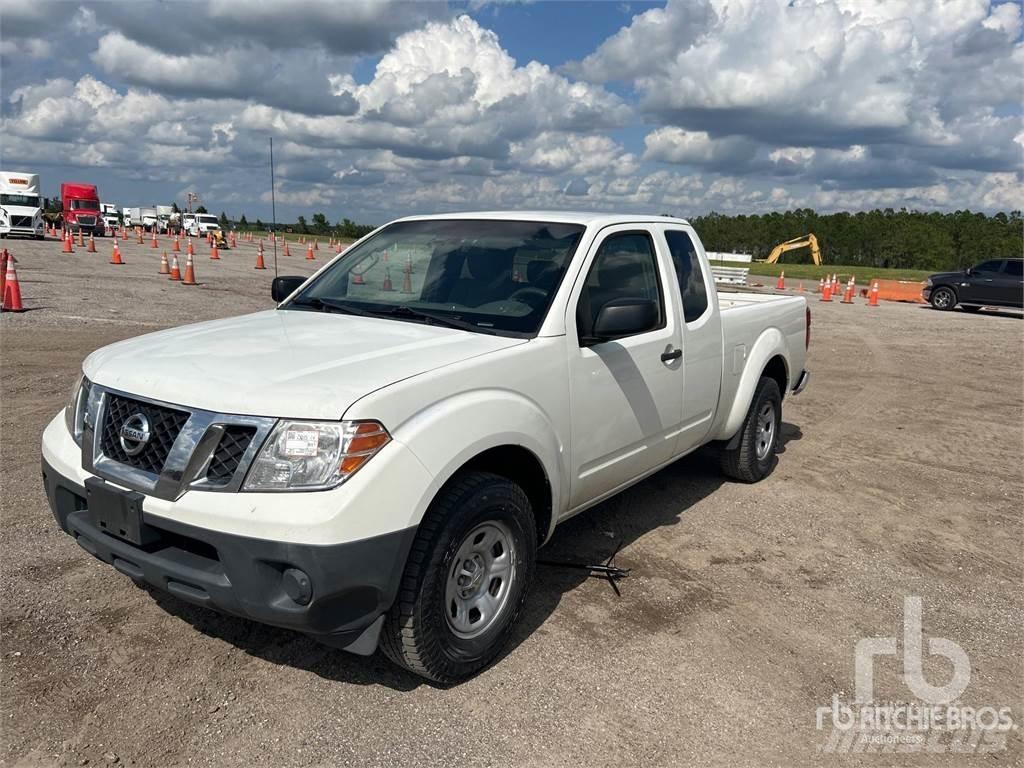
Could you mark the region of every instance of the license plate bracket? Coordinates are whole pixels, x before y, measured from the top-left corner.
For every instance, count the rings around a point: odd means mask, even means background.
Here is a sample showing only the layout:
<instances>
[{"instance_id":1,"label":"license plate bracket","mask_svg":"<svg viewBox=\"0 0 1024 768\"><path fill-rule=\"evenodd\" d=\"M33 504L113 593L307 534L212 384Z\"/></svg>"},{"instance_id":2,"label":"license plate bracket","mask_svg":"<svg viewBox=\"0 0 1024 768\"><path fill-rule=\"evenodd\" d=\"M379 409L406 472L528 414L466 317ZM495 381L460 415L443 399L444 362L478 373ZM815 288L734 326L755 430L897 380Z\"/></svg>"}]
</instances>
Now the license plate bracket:
<instances>
[{"instance_id":1,"label":"license plate bracket","mask_svg":"<svg viewBox=\"0 0 1024 768\"><path fill-rule=\"evenodd\" d=\"M86 478L85 485L89 514L93 522L101 531L125 540L139 546L146 546L159 538L158 532L143 522L142 504L145 497L140 493L132 491L123 491L97 478Z\"/></svg>"}]
</instances>

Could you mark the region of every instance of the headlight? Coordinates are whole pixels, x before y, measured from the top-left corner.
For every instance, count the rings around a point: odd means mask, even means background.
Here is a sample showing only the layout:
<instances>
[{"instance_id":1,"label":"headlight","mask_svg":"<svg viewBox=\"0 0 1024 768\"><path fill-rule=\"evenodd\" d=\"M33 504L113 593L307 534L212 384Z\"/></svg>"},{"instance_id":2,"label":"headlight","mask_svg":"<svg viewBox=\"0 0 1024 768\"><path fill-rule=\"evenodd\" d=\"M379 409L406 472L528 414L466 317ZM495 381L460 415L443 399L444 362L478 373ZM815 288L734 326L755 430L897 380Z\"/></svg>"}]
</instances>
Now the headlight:
<instances>
[{"instance_id":1,"label":"headlight","mask_svg":"<svg viewBox=\"0 0 1024 768\"><path fill-rule=\"evenodd\" d=\"M65 419L67 427L76 443L80 446L82 439L91 392L91 382L81 374L76 381L74 388L71 393L70 399L65 409Z\"/></svg>"},{"instance_id":2,"label":"headlight","mask_svg":"<svg viewBox=\"0 0 1024 768\"><path fill-rule=\"evenodd\" d=\"M342 483L391 440L389 434L379 422L371 421L316 422L309 421L280 421L260 450L249 471L243 487L246 491L321 490L332 488Z\"/></svg>"}]
</instances>

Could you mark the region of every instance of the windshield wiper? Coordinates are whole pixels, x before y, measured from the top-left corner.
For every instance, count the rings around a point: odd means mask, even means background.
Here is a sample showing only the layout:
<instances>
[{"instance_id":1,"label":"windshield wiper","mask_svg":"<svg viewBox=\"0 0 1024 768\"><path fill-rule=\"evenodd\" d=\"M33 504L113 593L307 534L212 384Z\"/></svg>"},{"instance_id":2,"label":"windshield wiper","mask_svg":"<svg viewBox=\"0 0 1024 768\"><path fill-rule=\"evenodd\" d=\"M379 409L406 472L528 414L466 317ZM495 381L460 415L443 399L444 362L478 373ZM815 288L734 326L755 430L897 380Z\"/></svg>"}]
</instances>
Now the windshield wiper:
<instances>
[{"instance_id":1,"label":"windshield wiper","mask_svg":"<svg viewBox=\"0 0 1024 768\"><path fill-rule=\"evenodd\" d=\"M358 308L345 301L328 298L313 297L303 300L296 300L290 303L296 306L309 307L316 309L326 309L339 312L366 317L375 317L375 313Z\"/></svg>"},{"instance_id":2,"label":"windshield wiper","mask_svg":"<svg viewBox=\"0 0 1024 768\"><path fill-rule=\"evenodd\" d=\"M381 309L376 313L397 317L419 318L429 322L448 327L478 333L495 335L495 331L489 328L479 326L473 323L445 315L403 305L400 305L391 309Z\"/></svg>"}]
</instances>

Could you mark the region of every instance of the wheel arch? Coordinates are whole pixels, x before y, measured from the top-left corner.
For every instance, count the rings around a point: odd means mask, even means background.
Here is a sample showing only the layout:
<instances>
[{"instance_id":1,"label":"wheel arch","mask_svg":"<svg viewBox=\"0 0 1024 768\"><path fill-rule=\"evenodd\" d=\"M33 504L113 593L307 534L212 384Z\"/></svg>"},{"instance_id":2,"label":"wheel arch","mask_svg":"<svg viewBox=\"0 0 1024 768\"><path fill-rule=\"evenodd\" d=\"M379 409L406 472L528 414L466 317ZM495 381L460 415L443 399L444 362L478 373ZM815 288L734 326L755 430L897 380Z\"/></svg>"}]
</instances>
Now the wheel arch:
<instances>
[{"instance_id":1,"label":"wheel arch","mask_svg":"<svg viewBox=\"0 0 1024 768\"><path fill-rule=\"evenodd\" d=\"M393 437L410 448L434 479L424 491L409 524L418 524L446 484L467 471L486 471L508 478L521 486L531 502L537 524L539 544L547 540L560 510L567 502L566 448L559 439L557 430L543 410L533 401L509 391L490 388L457 394L438 402L398 427ZM452 422L460 425L457 435L447 428Z\"/></svg>"},{"instance_id":2,"label":"wheel arch","mask_svg":"<svg viewBox=\"0 0 1024 768\"><path fill-rule=\"evenodd\" d=\"M788 354L788 345L786 337L776 328L770 328L763 332L751 348L731 405L725 404L729 408L728 415L712 437L717 440L733 440L737 434L750 407L759 380L765 375L777 381L783 400L788 389L791 376Z\"/></svg>"}]
</instances>

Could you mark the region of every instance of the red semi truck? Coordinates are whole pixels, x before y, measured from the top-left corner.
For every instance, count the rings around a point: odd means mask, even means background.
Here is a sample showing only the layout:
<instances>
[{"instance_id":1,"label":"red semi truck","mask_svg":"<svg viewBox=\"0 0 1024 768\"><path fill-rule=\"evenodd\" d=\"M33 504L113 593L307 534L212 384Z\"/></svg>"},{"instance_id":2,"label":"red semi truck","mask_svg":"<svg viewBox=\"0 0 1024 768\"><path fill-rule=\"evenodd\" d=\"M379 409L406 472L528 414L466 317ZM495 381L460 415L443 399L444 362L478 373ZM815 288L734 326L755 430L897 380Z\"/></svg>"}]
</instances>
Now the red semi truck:
<instances>
[{"instance_id":1,"label":"red semi truck","mask_svg":"<svg viewBox=\"0 0 1024 768\"><path fill-rule=\"evenodd\" d=\"M91 233L97 236L103 236L105 232L105 227L102 216L97 188L95 185L69 182L63 182L61 186L61 193L64 227L74 232L81 231L85 233Z\"/></svg>"}]
</instances>

